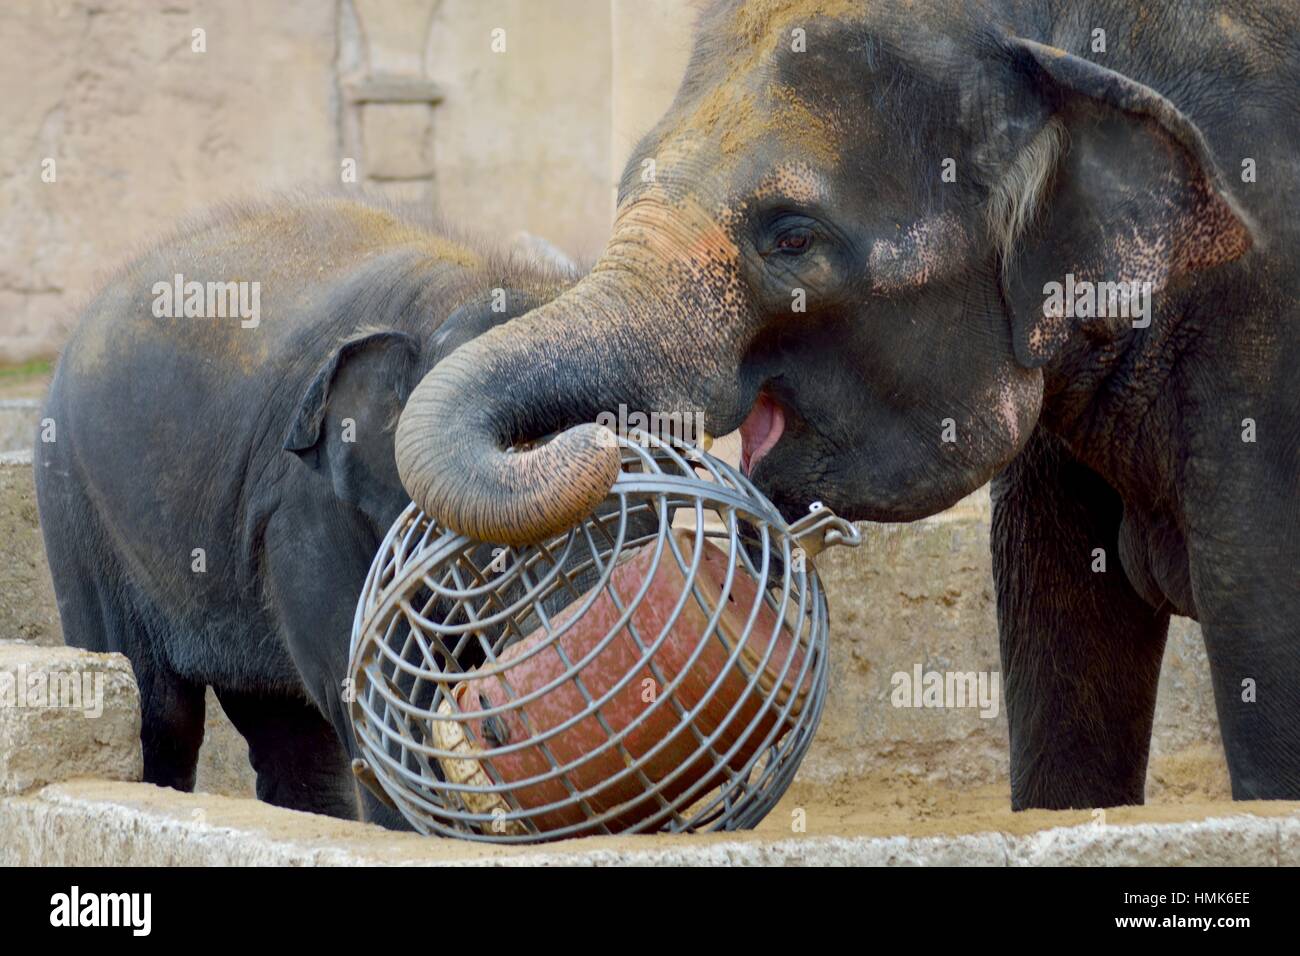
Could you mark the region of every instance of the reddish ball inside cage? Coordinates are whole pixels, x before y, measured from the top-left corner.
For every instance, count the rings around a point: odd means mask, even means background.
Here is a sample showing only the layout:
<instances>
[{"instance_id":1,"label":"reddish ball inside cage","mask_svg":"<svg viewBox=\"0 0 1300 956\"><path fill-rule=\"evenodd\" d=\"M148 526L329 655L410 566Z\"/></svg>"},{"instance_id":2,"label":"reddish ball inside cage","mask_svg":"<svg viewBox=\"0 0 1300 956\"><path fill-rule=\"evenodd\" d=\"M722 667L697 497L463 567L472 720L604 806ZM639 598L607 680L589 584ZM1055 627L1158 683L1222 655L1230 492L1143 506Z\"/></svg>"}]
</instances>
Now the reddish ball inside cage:
<instances>
[{"instance_id":1,"label":"reddish ball inside cage","mask_svg":"<svg viewBox=\"0 0 1300 956\"><path fill-rule=\"evenodd\" d=\"M568 533L528 548L498 548L446 531L412 506L394 523L376 557L357 610L352 643L352 721L364 758L362 778L422 832L497 842L524 842L603 833L735 829L756 825L786 790L817 726L827 687L827 606L811 558L825 543L857 543L853 527L821 508L791 527L741 473L691 446L636 433L622 439L623 470L603 508Z\"/></svg>"}]
</instances>

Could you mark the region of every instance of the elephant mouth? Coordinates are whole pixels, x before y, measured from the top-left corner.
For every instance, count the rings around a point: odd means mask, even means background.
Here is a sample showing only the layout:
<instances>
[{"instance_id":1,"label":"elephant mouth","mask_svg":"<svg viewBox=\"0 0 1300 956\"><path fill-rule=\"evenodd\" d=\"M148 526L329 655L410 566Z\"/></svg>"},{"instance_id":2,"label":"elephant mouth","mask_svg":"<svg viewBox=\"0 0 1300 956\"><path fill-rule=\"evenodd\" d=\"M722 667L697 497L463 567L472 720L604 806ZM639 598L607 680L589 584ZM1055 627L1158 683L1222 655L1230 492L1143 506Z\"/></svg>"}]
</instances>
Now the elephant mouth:
<instances>
[{"instance_id":1,"label":"elephant mouth","mask_svg":"<svg viewBox=\"0 0 1300 956\"><path fill-rule=\"evenodd\" d=\"M744 474L751 475L761 460L775 445L785 430L785 411L779 403L766 393L761 393L740 428L742 447L740 464Z\"/></svg>"}]
</instances>

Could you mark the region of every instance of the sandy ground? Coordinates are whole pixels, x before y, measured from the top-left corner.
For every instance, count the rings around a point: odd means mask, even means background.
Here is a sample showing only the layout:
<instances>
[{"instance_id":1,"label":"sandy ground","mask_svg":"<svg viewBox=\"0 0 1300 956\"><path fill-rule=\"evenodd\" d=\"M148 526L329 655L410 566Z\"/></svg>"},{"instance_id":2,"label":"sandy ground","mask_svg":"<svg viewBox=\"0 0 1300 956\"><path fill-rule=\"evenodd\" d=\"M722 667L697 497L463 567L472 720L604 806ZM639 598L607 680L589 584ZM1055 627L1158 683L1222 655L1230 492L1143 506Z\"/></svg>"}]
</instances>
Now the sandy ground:
<instances>
[{"instance_id":1,"label":"sandy ground","mask_svg":"<svg viewBox=\"0 0 1300 956\"><path fill-rule=\"evenodd\" d=\"M1091 824L1168 823L1238 815L1276 816L1300 812L1300 802L1231 801L1226 778L1219 777L1217 756L1207 748L1203 755L1183 754L1154 769L1164 785L1145 806L1106 809L1100 821L1093 810L1011 812L1006 783L958 789L913 776L897 774L851 778L832 783L796 782L771 814L754 831L759 838L778 839L794 836L942 836L996 831L1020 835L1050 828ZM364 840L371 850L385 848L413 850L407 840L422 838L383 833L371 827L357 829L321 818L300 814L279 814L269 821L260 805L200 794L188 799L209 803L217 819L243 825L271 831L282 838L315 840L354 839L363 832L374 838ZM552 848L600 846L615 850L646 846L647 841L712 840L727 838L723 833L688 836L613 836L546 844ZM461 841L439 841L427 851L456 858L475 857L496 852L493 848ZM806 829L796 830L793 824L800 809ZM177 795L156 793L164 804Z\"/></svg>"},{"instance_id":2,"label":"sandy ground","mask_svg":"<svg viewBox=\"0 0 1300 956\"><path fill-rule=\"evenodd\" d=\"M1023 834L1049 828L1098 822L1096 810L1011 812L1007 784L988 784L960 790L914 777L877 775L850 779L830 784L795 783L775 810L759 825L757 833L773 837L790 834L796 809L805 810L806 832L811 835L868 836L933 836L995 831ZM1169 782L1158 795L1149 796L1146 806L1105 809L1103 821L1108 824L1186 821L1248 813L1263 816L1290 814L1300 810L1300 803L1262 801L1232 802L1226 780L1217 780L1217 759L1209 752L1203 755L1182 754L1167 767L1157 768L1157 774Z\"/></svg>"}]
</instances>

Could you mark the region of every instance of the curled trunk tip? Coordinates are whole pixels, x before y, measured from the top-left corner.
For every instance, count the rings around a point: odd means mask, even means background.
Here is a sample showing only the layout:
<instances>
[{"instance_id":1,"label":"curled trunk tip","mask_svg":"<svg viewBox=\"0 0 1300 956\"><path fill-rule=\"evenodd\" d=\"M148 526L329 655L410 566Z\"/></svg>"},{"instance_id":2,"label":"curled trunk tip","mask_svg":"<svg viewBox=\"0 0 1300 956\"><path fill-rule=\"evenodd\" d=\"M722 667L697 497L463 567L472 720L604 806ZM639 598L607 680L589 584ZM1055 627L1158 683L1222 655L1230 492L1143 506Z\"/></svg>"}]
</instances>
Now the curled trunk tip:
<instances>
[{"instance_id":1,"label":"curled trunk tip","mask_svg":"<svg viewBox=\"0 0 1300 956\"><path fill-rule=\"evenodd\" d=\"M591 422L564 431L543 446L521 451L508 451L500 446L490 430L452 419L447 413L450 403L437 401L440 392L461 390L454 369L438 368L416 387L400 419L395 440L396 463L403 486L422 510L443 525L476 540L522 547L565 532L593 513L608 494L620 471L620 453L612 431Z\"/></svg>"}]
</instances>

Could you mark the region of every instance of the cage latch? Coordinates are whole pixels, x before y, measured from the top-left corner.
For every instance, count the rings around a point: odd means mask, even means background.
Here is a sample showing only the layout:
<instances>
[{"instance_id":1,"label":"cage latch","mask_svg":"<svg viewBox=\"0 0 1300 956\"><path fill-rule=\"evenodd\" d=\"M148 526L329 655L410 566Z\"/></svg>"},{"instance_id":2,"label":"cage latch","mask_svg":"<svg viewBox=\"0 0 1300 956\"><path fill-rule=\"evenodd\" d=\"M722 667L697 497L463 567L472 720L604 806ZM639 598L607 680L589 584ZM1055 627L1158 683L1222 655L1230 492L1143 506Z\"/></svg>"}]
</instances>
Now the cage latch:
<instances>
[{"instance_id":1,"label":"cage latch","mask_svg":"<svg viewBox=\"0 0 1300 956\"><path fill-rule=\"evenodd\" d=\"M841 545L856 548L862 541L861 533L853 523L841 518L821 502L817 501L810 506L808 514L791 524L790 533L808 558L812 559L829 547Z\"/></svg>"}]
</instances>

